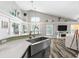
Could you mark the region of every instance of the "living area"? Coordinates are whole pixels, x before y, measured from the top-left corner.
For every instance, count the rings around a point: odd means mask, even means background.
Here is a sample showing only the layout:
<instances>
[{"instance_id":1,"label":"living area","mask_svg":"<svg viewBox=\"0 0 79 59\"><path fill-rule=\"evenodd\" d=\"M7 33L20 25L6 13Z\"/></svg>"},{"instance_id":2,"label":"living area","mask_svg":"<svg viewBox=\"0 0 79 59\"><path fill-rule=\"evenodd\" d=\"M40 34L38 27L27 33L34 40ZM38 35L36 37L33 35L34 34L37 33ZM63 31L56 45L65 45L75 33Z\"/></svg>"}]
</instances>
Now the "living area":
<instances>
[{"instance_id":1,"label":"living area","mask_svg":"<svg viewBox=\"0 0 79 59\"><path fill-rule=\"evenodd\" d=\"M78 58L79 56L79 1L51 1L47 0L49 1L0 1L0 58Z\"/></svg>"}]
</instances>

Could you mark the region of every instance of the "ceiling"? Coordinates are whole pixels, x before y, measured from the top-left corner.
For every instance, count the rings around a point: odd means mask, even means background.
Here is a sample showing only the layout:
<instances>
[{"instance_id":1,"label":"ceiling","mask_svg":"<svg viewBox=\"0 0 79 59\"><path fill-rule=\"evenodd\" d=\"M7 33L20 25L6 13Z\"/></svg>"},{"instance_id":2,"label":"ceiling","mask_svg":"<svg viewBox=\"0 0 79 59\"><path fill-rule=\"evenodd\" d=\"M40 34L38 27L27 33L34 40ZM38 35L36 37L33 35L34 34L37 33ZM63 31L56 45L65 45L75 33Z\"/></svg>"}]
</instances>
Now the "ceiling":
<instances>
[{"instance_id":1,"label":"ceiling","mask_svg":"<svg viewBox=\"0 0 79 59\"><path fill-rule=\"evenodd\" d=\"M79 18L79 1L33 1L33 4L32 1L16 1L17 4L21 9L26 10L34 10L48 14L52 15L65 17L73 19L75 19ZM35 10L35 8L36 8L36 9Z\"/></svg>"}]
</instances>

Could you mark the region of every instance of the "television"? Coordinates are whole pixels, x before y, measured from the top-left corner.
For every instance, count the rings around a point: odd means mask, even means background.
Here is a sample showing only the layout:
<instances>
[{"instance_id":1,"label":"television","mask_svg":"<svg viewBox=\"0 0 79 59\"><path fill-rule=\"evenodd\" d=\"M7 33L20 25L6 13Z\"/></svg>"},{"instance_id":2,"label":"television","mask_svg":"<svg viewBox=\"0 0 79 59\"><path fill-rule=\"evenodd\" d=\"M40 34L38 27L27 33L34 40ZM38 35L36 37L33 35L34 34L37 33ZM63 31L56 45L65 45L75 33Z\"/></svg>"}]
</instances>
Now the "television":
<instances>
[{"instance_id":1,"label":"television","mask_svg":"<svg viewBox=\"0 0 79 59\"><path fill-rule=\"evenodd\" d=\"M67 31L67 25L58 25L58 31Z\"/></svg>"}]
</instances>

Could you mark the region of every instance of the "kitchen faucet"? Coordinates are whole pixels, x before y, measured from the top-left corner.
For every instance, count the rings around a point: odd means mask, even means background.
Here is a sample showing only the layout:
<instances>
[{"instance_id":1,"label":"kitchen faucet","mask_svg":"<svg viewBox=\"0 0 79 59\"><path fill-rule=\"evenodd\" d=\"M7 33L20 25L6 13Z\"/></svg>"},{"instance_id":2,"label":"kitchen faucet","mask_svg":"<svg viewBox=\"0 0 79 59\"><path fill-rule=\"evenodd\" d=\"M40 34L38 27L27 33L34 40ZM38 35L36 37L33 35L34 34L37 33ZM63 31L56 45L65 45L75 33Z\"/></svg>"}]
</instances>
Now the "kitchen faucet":
<instances>
[{"instance_id":1,"label":"kitchen faucet","mask_svg":"<svg viewBox=\"0 0 79 59\"><path fill-rule=\"evenodd\" d=\"M30 31L29 34L29 38L32 39L32 31Z\"/></svg>"}]
</instances>

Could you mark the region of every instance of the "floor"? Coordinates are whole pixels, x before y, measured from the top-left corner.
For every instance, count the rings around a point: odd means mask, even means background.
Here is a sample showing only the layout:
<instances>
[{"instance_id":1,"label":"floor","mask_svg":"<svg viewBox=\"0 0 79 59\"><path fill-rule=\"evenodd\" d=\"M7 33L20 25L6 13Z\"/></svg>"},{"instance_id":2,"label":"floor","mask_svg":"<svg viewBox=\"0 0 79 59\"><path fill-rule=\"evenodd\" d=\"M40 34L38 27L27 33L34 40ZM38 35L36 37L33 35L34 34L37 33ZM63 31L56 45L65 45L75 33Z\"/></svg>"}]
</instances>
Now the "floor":
<instances>
[{"instance_id":1,"label":"floor","mask_svg":"<svg viewBox=\"0 0 79 59\"><path fill-rule=\"evenodd\" d=\"M53 58L76 58L78 54L78 51L76 51L66 47L65 44L65 39L51 39L51 51L50 51L52 59Z\"/></svg>"}]
</instances>

